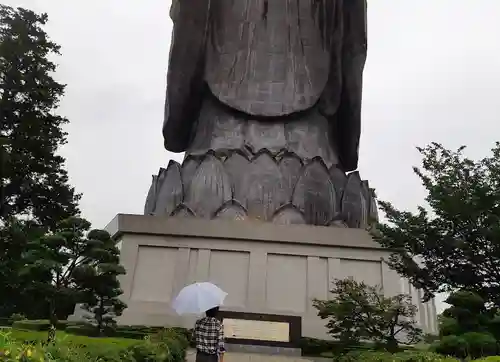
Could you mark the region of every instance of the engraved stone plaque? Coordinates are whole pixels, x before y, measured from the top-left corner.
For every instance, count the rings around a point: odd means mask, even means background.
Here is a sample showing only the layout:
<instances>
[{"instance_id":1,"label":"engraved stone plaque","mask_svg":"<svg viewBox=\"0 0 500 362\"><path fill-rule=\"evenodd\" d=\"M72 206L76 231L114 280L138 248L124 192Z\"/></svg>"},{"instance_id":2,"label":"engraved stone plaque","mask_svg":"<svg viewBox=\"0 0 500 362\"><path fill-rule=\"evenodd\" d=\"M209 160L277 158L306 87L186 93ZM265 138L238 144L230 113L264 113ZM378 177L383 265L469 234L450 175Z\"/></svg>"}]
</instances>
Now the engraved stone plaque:
<instances>
[{"instance_id":1,"label":"engraved stone plaque","mask_svg":"<svg viewBox=\"0 0 500 362\"><path fill-rule=\"evenodd\" d=\"M229 339L241 339L280 342L290 342L290 330L289 323L285 322L260 321L252 320L234 319L224 318L223 323L225 337Z\"/></svg>"}]
</instances>

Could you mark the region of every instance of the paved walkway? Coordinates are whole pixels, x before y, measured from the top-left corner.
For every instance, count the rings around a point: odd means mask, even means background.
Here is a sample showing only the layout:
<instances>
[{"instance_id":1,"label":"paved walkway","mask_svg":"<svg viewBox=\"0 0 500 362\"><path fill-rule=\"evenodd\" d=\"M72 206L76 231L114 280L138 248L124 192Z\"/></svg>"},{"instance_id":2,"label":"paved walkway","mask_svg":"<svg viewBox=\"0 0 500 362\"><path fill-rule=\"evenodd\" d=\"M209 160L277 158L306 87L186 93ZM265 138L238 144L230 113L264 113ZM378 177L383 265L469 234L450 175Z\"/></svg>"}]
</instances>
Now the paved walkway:
<instances>
[{"instance_id":1,"label":"paved walkway","mask_svg":"<svg viewBox=\"0 0 500 362\"><path fill-rule=\"evenodd\" d=\"M224 357L224 362L310 362L313 360L302 357L296 357L273 355L268 355L253 353L226 353ZM187 362L194 362L196 352L193 350L189 350L187 354Z\"/></svg>"}]
</instances>

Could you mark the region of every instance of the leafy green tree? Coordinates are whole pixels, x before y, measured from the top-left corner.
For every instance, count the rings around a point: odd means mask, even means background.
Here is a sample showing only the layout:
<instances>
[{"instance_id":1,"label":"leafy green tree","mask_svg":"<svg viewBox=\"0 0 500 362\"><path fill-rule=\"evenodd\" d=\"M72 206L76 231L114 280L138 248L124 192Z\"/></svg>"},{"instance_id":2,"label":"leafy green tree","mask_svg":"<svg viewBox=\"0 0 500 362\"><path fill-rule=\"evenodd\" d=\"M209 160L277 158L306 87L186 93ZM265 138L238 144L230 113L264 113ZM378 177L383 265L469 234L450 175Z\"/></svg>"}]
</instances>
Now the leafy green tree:
<instances>
[{"instance_id":1,"label":"leafy green tree","mask_svg":"<svg viewBox=\"0 0 500 362\"><path fill-rule=\"evenodd\" d=\"M449 294L445 302L451 306L443 311L439 326L440 335L444 336L449 335L461 335L468 332L486 332L489 324L493 316L488 312L483 299L475 293L462 290Z\"/></svg>"},{"instance_id":2,"label":"leafy green tree","mask_svg":"<svg viewBox=\"0 0 500 362\"><path fill-rule=\"evenodd\" d=\"M43 28L48 19L47 14L37 14L29 10L20 8L16 9L0 4L0 181L0 226L13 216L21 216L30 218L49 229L53 229L59 221L79 213L77 203L80 197L68 183L68 176L64 166L64 158L57 154L58 148L66 143L66 133L61 128L69 121L55 113L65 87L53 79L52 75L57 67L51 60L51 56L59 54L59 46L50 40Z\"/></svg>"},{"instance_id":3,"label":"leafy green tree","mask_svg":"<svg viewBox=\"0 0 500 362\"><path fill-rule=\"evenodd\" d=\"M83 302L83 308L91 314L90 321L95 325L99 335L105 335L107 331L116 329L116 317L121 315L126 306L119 298L123 292L120 288L119 276L125 274L125 269L120 265L118 248L108 232L101 230L94 230L89 233L88 237L91 241L93 245L98 247L93 254L94 258L93 262L80 269L75 274L75 279L78 286L83 292L81 302Z\"/></svg>"},{"instance_id":4,"label":"leafy green tree","mask_svg":"<svg viewBox=\"0 0 500 362\"><path fill-rule=\"evenodd\" d=\"M379 224L373 234L375 240L393 252L389 262L390 266L411 281L413 285L424 290L426 300L438 292L450 292L461 289L474 292L486 301L488 307L500 307L500 143L496 143L491 155L478 161L471 160L463 154L465 147L452 151L435 142L426 147L418 149L423 157L422 167L413 169L427 190L426 207L420 206L416 212L399 211L389 202L378 202L387 217L387 223Z\"/></svg>"},{"instance_id":5,"label":"leafy green tree","mask_svg":"<svg viewBox=\"0 0 500 362\"><path fill-rule=\"evenodd\" d=\"M38 298L37 291L32 291L28 294L27 287L33 280L48 281L44 275L38 275L34 274L24 277L18 272L23 268L24 262L23 254L27 247L29 240L33 240L42 237L45 231L32 221L9 219L0 229L0 284L2 288L0 295L0 317L9 317L14 313L22 313L30 317L37 318L41 318L39 304L33 306L33 300Z\"/></svg>"},{"instance_id":6,"label":"leafy green tree","mask_svg":"<svg viewBox=\"0 0 500 362\"><path fill-rule=\"evenodd\" d=\"M447 298L446 302L451 306L445 310L440 318L439 329L441 339L433 344L433 349L437 352L462 358L468 357L475 358L497 354L497 342L494 335L489 332L494 318L494 314L487 310L484 300L475 293L462 290L453 293Z\"/></svg>"},{"instance_id":7,"label":"leafy green tree","mask_svg":"<svg viewBox=\"0 0 500 362\"><path fill-rule=\"evenodd\" d=\"M335 297L331 300L316 300L312 303L318 311L318 315L323 319L328 319L326 326L331 336L336 339L346 348L359 344L361 340L369 340L374 342L379 346L391 352L397 351L399 343L415 343L420 340L422 332L415 324L416 307L411 304L411 297L402 294L391 297L384 296L380 288L369 286L362 282L358 282L352 279L335 279L331 292Z\"/></svg>"},{"instance_id":8,"label":"leafy green tree","mask_svg":"<svg viewBox=\"0 0 500 362\"><path fill-rule=\"evenodd\" d=\"M78 300L80 293L75 282L75 275L79 274L79 270L85 268L90 264L95 263L95 255L101 253L102 244L86 237L90 227L90 223L82 218L72 217L65 220L58 225L53 233L47 234L28 243L28 250L24 256L26 265L22 270L22 275L41 275L46 277L34 281L31 285L31 289L43 294L49 307L48 314L51 325L55 327L57 322L57 303L62 299L71 299Z\"/></svg>"}]
</instances>

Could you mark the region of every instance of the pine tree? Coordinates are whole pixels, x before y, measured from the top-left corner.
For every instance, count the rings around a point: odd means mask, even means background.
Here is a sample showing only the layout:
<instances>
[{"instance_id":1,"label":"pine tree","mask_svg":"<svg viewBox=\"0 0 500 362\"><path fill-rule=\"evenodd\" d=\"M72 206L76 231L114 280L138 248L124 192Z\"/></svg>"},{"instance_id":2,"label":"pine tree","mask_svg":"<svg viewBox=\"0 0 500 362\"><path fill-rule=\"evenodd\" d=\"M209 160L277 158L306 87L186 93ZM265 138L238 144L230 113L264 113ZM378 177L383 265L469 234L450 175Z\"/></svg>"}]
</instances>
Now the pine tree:
<instances>
[{"instance_id":1,"label":"pine tree","mask_svg":"<svg viewBox=\"0 0 500 362\"><path fill-rule=\"evenodd\" d=\"M21 271L21 275L28 276L35 275L40 276L31 282L30 289L43 295L49 307L48 314L52 327L57 325L57 301L68 299L76 300L80 297L78 287L75 281L75 275L79 275L81 270L94 263L96 255L101 253L102 244L87 238L87 233L90 228L90 222L77 217L72 217L58 224L53 233L46 234L42 237L29 242L26 253L22 256L25 262L24 267Z\"/></svg>"},{"instance_id":2,"label":"pine tree","mask_svg":"<svg viewBox=\"0 0 500 362\"><path fill-rule=\"evenodd\" d=\"M116 243L106 231L100 230L94 230L89 233L88 238L93 245L98 247L93 254L94 261L84 268L81 268L76 276L76 282L79 288L83 291L82 296L83 308L90 313L89 321L96 327L98 335L103 335L107 332L114 329L116 325L115 318L121 315L126 306L119 298L123 292L120 287L119 276L125 274L125 269L119 264L119 250Z\"/></svg>"},{"instance_id":3,"label":"pine tree","mask_svg":"<svg viewBox=\"0 0 500 362\"><path fill-rule=\"evenodd\" d=\"M64 92L65 86L54 80L52 76L57 66L49 59L54 55L59 55L59 46L50 40L43 28L48 19L46 14L37 14L29 10L0 5L0 176L0 225L13 216L27 217L50 229L54 228L59 221L78 213L77 203L80 197L68 183L68 176L64 166L64 158L57 154L58 148L66 143L66 134L62 128L69 120L54 113Z\"/></svg>"},{"instance_id":4,"label":"pine tree","mask_svg":"<svg viewBox=\"0 0 500 362\"><path fill-rule=\"evenodd\" d=\"M23 277L19 272L24 267L24 260L23 256L30 240L36 240L44 235L44 230L35 223L30 221L9 219L0 230L0 285L2 286L0 296L0 317L9 317L14 313L21 313L29 317L37 319L44 317L43 310L44 306L39 303L33 306L33 299L39 297L36 291L27 292L27 286L33 283L33 280L39 280L50 281L43 275L31 275Z\"/></svg>"}]
</instances>

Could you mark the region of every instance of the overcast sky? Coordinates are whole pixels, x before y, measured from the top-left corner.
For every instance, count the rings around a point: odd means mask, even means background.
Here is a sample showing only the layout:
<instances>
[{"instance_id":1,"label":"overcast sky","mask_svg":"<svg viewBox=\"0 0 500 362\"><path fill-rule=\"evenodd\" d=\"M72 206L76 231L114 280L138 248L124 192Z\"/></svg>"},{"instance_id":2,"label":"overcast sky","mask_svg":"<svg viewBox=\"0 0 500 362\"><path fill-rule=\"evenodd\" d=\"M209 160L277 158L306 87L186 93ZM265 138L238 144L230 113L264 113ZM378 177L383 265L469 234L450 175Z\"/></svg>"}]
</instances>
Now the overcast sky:
<instances>
[{"instance_id":1,"label":"overcast sky","mask_svg":"<svg viewBox=\"0 0 500 362\"><path fill-rule=\"evenodd\" d=\"M500 21L500 0L373 0L368 2L369 32L368 58L365 73L360 169L361 175L375 188L380 199L392 201L398 208L413 209L422 201L425 194L411 168L419 164L420 158L415 148L436 141L452 149L467 144L469 156L480 158L487 155L494 142L500 139L499 105L500 87ZM103 227L118 213L141 213L152 175L167 164L169 159L181 160L181 155L167 152L163 149L161 133L167 64L172 25L168 16L170 0L2 0L8 5L26 7L49 15L48 34L63 47L56 78L69 86L59 111L72 122L68 127L69 143L62 151L66 158L72 184L83 194L81 205L85 216L97 227Z\"/></svg>"}]
</instances>

